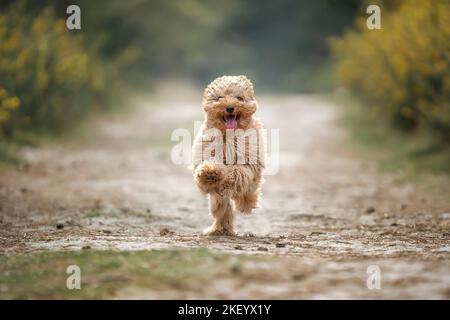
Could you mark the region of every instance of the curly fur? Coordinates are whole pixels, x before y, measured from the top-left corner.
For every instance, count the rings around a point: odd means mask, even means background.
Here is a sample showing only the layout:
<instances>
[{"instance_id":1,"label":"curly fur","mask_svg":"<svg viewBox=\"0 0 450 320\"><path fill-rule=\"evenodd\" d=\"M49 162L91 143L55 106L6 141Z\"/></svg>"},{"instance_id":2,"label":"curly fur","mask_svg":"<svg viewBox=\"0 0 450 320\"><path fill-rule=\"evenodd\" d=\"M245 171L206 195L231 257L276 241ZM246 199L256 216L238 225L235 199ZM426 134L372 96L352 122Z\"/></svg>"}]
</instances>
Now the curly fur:
<instances>
[{"instance_id":1,"label":"curly fur","mask_svg":"<svg viewBox=\"0 0 450 320\"><path fill-rule=\"evenodd\" d=\"M195 141L193 149L194 180L199 189L209 197L209 209L214 221L213 225L203 232L209 235L234 235L233 218L235 208L244 214L248 214L259 205L260 192L263 181L261 173L264 166L265 142L261 133L262 124L254 115L258 107L251 81L246 76L240 76L223 76L216 79L208 85L204 92L203 101L203 109L205 113L205 119ZM234 107L233 115L237 121L237 126L232 130L225 128L225 117L231 113L226 111L227 107Z\"/></svg>"}]
</instances>

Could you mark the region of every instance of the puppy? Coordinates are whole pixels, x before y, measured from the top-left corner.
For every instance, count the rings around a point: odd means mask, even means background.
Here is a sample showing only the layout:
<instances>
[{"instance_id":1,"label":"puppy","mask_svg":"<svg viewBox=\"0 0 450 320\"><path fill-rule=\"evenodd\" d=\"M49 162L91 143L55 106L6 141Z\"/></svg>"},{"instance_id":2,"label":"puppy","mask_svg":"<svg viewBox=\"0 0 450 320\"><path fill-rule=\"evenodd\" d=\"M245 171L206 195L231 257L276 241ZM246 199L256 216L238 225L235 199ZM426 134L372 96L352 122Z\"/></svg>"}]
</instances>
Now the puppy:
<instances>
[{"instance_id":1,"label":"puppy","mask_svg":"<svg viewBox=\"0 0 450 320\"><path fill-rule=\"evenodd\" d=\"M252 83L246 76L223 76L216 79L207 86L204 92L202 105L205 113L205 118L194 143L192 155L193 155L194 180L199 189L209 197L209 210L214 220L213 224L203 232L208 235L235 235L233 223L234 212L235 208L244 214L250 214L253 209L259 207L260 190L263 182L262 171L264 167L265 149L265 139L262 131L263 125L254 115L258 107L255 97Z\"/></svg>"}]
</instances>

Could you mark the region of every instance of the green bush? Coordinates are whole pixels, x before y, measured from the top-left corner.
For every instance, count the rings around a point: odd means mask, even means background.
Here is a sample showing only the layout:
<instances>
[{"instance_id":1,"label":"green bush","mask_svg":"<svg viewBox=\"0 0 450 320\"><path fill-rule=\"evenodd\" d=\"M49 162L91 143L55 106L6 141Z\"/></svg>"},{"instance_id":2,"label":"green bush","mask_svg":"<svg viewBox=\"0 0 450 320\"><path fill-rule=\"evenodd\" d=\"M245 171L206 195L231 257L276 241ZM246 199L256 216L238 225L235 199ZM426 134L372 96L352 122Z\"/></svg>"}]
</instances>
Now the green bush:
<instances>
[{"instance_id":1,"label":"green bush","mask_svg":"<svg viewBox=\"0 0 450 320\"><path fill-rule=\"evenodd\" d=\"M343 37L332 39L331 46L337 63L336 72L338 82L352 91L367 105L374 108L383 118L391 121L395 126L405 130L424 129L433 133L437 133L436 137L448 144L450 137L450 74L449 70L450 56L450 2L445 0L415 1L403 0L392 10L382 9L382 30L369 30L366 26L365 17L358 19L356 29L346 32Z\"/></svg>"},{"instance_id":2,"label":"green bush","mask_svg":"<svg viewBox=\"0 0 450 320\"><path fill-rule=\"evenodd\" d=\"M96 51L84 44L81 34L67 29L64 20L56 17L52 8L45 8L36 15L27 15L20 5L10 7L0 14L0 136L6 137L13 137L15 133L28 130L53 132L66 128L100 105L104 104L108 89L115 80L113 69L108 67L99 59Z\"/></svg>"}]
</instances>

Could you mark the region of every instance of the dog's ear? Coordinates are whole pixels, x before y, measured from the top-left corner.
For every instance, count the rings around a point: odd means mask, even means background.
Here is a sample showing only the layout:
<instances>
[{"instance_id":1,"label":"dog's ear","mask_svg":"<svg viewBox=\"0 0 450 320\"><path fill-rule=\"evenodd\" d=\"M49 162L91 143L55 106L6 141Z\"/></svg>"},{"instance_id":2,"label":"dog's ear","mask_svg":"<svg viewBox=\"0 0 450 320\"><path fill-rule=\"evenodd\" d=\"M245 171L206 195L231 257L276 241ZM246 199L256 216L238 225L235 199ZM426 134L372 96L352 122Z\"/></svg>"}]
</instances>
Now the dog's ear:
<instances>
[{"instance_id":1,"label":"dog's ear","mask_svg":"<svg viewBox=\"0 0 450 320\"><path fill-rule=\"evenodd\" d=\"M249 78L248 78L244 75L239 75L238 77L239 81L246 90L252 100L254 99L254 91L253 84Z\"/></svg>"}]
</instances>

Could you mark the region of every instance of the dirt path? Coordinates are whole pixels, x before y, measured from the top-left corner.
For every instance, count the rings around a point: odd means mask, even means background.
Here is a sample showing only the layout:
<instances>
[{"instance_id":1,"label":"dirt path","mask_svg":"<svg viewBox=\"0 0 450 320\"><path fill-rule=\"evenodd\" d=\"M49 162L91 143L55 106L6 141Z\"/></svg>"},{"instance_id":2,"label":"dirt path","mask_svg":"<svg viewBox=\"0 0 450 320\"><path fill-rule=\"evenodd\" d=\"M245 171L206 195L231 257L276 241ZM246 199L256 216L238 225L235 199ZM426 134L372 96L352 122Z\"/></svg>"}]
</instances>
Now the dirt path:
<instances>
[{"instance_id":1,"label":"dirt path","mask_svg":"<svg viewBox=\"0 0 450 320\"><path fill-rule=\"evenodd\" d=\"M0 253L10 254L37 251L78 249L82 248L131 250L182 247L204 247L235 253L253 253L286 256L273 266L281 278L286 269L294 267L309 274L300 287L297 282L282 281L277 284L269 282L257 288L258 295L245 290L232 297L293 298L299 297L410 298L450 298L450 207L448 202L439 201L410 185L397 185L390 176L377 173L372 166L349 155L344 146L345 132L333 125L335 106L318 97L297 95L287 96L261 96L259 115L268 129L280 129L280 169L276 175L266 177L262 206L251 215L237 217L238 237L204 237L200 231L211 223L207 210L207 201L194 186L190 170L170 162L170 149L175 143L170 141L170 134L174 128L186 128L193 132L193 121L203 119L199 104L200 96L179 90L176 97L165 94L141 101L131 114L116 115L100 122L91 135L73 142L36 149L26 148L21 153L28 163L22 170L0 172ZM365 285L367 265L377 264L382 270L383 290L368 290ZM173 290L168 293L161 292L160 297L186 297ZM207 292L206 297L216 297L215 292ZM272 290L264 290L264 285Z\"/></svg>"}]
</instances>

